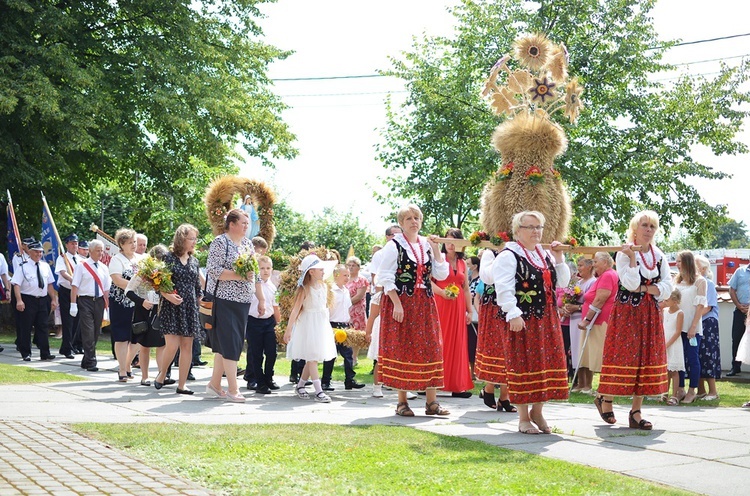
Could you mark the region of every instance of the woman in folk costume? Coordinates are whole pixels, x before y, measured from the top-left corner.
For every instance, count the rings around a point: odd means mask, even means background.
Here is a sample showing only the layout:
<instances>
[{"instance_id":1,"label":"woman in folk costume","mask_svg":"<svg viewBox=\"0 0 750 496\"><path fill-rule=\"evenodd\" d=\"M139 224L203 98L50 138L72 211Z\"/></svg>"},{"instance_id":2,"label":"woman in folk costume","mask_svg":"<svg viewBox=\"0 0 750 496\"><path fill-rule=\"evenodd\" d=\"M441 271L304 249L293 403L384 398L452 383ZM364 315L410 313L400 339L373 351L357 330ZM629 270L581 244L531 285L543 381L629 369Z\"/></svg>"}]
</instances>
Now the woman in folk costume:
<instances>
[{"instance_id":1,"label":"woman in folk costume","mask_svg":"<svg viewBox=\"0 0 750 496\"><path fill-rule=\"evenodd\" d=\"M641 417L641 408L644 396L658 396L668 391L666 352L662 323L662 313L657 302L670 298L673 289L668 263L662 251L653 245L653 238L659 226L658 215L652 211L641 211L631 219L627 235L627 242L616 256L616 267L620 284L610 318L604 344L603 362L597 397L595 403L603 420L609 424L616 422L612 407L612 396L632 396L632 408L629 414L629 427L650 431L653 425ZM647 250L637 253L630 248L637 243Z\"/></svg>"},{"instance_id":2,"label":"woman in folk costume","mask_svg":"<svg viewBox=\"0 0 750 496\"><path fill-rule=\"evenodd\" d=\"M415 205L407 205L398 212L397 220L404 233L399 233L384 247L377 278L384 292L381 302L380 346L378 361L383 384L399 390L396 414L402 416L415 416L407 401L407 391L413 390L426 391L426 415L449 415L436 400L436 389L444 386L443 359L439 320L430 282L430 276L439 281L447 278L449 267L433 238L419 236L423 218L421 210Z\"/></svg>"},{"instance_id":3,"label":"woman in folk costume","mask_svg":"<svg viewBox=\"0 0 750 496\"><path fill-rule=\"evenodd\" d=\"M552 433L542 413L544 401L568 398L567 369L561 328L556 306L555 290L557 286L567 287L570 277L570 271L561 251L554 249L561 244L553 240L550 252L543 251L540 244L545 220L544 214L534 211L522 211L512 218L512 230L515 242L508 242L493 263L492 271L500 314L506 354L506 372L511 401L518 405L519 419L519 431L526 434Z\"/></svg>"}]
</instances>

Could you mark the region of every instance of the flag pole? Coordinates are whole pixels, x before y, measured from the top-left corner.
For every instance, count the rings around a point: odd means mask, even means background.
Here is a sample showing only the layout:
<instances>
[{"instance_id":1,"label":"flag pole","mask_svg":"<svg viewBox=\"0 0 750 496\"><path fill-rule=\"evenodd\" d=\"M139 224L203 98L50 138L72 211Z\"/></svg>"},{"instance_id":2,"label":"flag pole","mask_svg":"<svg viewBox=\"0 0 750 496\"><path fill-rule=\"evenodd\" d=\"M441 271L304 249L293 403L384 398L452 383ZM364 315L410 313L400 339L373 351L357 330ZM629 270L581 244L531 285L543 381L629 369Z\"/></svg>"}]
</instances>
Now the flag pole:
<instances>
[{"instance_id":1,"label":"flag pole","mask_svg":"<svg viewBox=\"0 0 750 496\"><path fill-rule=\"evenodd\" d=\"M21 245L21 240L20 235L18 230L18 226L16 218L12 200L9 190L6 189L8 199L8 203L13 222L13 227L14 235L16 239L16 245L20 251Z\"/></svg>"},{"instance_id":2,"label":"flag pole","mask_svg":"<svg viewBox=\"0 0 750 496\"><path fill-rule=\"evenodd\" d=\"M72 277L73 269L67 257L64 252L60 253L64 245L63 244L58 232L53 218L51 212L49 208L44 194L40 191L43 202L44 207L46 212L48 216L56 239L58 243L58 256L63 255L67 271Z\"/></svg>"}]
</instances>

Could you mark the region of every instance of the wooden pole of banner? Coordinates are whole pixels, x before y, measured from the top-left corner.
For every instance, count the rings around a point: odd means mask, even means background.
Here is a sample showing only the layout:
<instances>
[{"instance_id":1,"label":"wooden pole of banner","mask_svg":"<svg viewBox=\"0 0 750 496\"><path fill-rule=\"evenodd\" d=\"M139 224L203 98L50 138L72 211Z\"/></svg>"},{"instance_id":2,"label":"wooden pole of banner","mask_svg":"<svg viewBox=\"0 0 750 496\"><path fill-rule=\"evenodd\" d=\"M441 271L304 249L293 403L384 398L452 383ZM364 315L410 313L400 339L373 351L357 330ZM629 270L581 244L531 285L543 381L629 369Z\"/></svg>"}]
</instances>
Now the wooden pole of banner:
<instances>
[{"instance_id":1,"label":"wooden pole of banner","mask_svg":"<svg viewBox=\"0 0 750 496\"><path fill-rule=\"evenodd\" d=\"M12 200L9 190L6 190L9 206L11 212L13 224L13 229L14 235L16 239L16 245L20 252L22 242L19 234L17 220L16 221L15 211ZM10 267L12 270L12 262L13 261L9 260Z\"/></svg>"},{"instance_id":2,"label":"wooden pole of banner","mask_svg":"<svg viewBox=\"0 0 750 496\"><path fill-rule=\"evenodd\" d=\"M95 224L91 224L90 229L92 231L100 235L112 243L117 247L117 243L115 239L103 231L99 229L99 227Z\"/></svg>"},{"instance_id":3,"label":"wooden pole of banner","mask_svg":"<svg viewBox=\"0 0 750 496\"><path fill-rule=\"evenodd\" d=\"M600 252L616 252L622 250L622 245L618 246L575 246L562 244L558 248L560 251L590 255ZM451 243L457 247L463 247L472 246L471 240L465 239L460 239L437 237L433 239L438 243ZM483 248L498 249L502 249L505 244L496 245L488 241L481 241L477 246ZM641 252L648 251L648 247L637 245L632 246L633 251ZM546 249L550 249L550 244L541 244L542 248Z\"/></svg>"},{"instance_id":4,"label":"wooden pole of banner","mask_svg":"<svg viewBox=\"0 0 750 496\"><path fill-rule=\"evenodd\" d=\"M43 202L45 210L49 218L53 231L53 233L58 243L58 256L62 255L64 257L64 261L68 274L73 275L73 269L70 262L65 254L64 246L57 230L55 223L43 192L40 191Z\"/></svg>"}]
</instances>

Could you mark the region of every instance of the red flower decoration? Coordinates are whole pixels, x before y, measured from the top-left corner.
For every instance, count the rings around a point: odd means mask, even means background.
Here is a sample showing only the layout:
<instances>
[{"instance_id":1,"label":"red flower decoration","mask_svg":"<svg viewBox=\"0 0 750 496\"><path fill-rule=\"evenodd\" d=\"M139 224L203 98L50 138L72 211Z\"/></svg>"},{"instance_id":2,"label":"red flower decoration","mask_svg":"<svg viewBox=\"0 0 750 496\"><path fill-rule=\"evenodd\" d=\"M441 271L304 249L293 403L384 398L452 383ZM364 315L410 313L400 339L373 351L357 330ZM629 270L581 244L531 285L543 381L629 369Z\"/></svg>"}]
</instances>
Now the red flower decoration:
<instances>
[{"instance_id":1,"label":"red flower decoration","mask_svg":"<svg viewBox=\"0 0 750 496\"><path fill-rule=\"evenodd\" d=\"M498 237L504 241L505 242L509 242L511 239L507 232L505 231L501 231L503 232L498 232Z\"/></svg>"}]
</instances>

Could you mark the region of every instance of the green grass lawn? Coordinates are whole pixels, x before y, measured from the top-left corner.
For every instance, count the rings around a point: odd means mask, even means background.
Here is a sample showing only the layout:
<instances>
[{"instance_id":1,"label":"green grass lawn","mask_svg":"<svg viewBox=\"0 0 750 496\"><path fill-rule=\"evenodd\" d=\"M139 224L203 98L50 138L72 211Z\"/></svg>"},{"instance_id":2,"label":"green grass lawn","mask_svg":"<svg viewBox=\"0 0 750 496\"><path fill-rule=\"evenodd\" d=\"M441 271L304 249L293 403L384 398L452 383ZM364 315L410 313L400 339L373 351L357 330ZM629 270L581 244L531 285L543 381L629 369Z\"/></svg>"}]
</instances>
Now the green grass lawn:
<instances>
[{"instance_id":1,"label":"green grass lawn","mask_svg":"<svg viewBox=\"0 0 750 496\"><path fill-rule=\"evenodd\" d=\"M78 432L104 442L148 463L180 475L223 494L545 494L553 495L628 494L679 495L688 493L601 470L492 446L482 442L424 432L408 427L380 426L290 425L220 425L132 424L124 428L119 424L79 424L72 427Z\"/></svg>"},{"instance_id":2,"label":"green grass lawn","mask_svg":"<svg viewBox=\"0 0 750 496\"><path fill-rule=\"evenodd\" d=\"M31 367L2 364L0 364L0 385L23 384L49 383L56 382L69 382L86 380L84 378L69 374L42 370Z\"/></svg>"}]
</instances>

